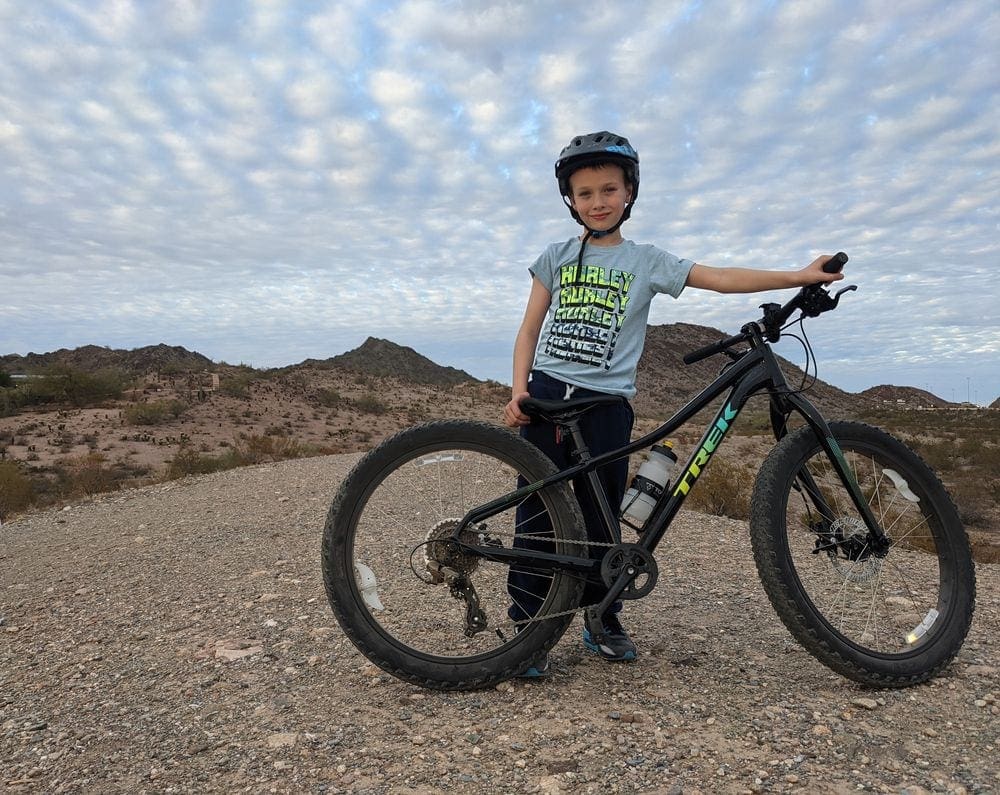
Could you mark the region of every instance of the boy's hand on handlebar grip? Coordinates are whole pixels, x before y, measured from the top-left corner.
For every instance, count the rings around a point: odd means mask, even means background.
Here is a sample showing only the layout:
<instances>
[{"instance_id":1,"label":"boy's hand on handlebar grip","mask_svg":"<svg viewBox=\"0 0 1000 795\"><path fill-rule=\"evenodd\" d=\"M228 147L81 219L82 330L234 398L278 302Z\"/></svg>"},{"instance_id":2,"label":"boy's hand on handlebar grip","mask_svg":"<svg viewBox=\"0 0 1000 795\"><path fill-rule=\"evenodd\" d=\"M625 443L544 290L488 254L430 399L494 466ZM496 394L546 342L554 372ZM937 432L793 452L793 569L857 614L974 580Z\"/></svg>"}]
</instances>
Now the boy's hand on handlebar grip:
<instances>
[{"instance_id":1,"label":"boy's hand on handlebar grip","mask_svg":"<svg viewBox=\"0 0 1000 795\"><path fill-rule=\"evenodd\" d=\"M807 283L819 283L826 284L843 279L844 275L840 272L847 260L847 256L841 252L835 255L820 255L802 271L808 278Z\"/></svg>"},{"instance_id":2,"label":"boy's hand on handlebar grip","mask_svg":"<svg viewBox=\"0 0 1000 795\"><path fill-rule=\"evenodd\" d=\"M822 270L827 273L840 273L847 262L849 258L844 252L838 252L838 253L829 258L822 266Z\"/></svg>"},{"instance_id":3,"label":"boy's hand on handlebar grip","mask_svg":"<svg viewBox=\"0 0 1000 795\"><path fill-rule=\"evenodd\" d=\"M504 407L503 414L504 423L507 427L514 428L518 428L530 424L531 420L528 416L522 413L520 409L520 401L530 396L528 392L524 392L514 395L510 402Z\"/></svg>"}]
</instances>

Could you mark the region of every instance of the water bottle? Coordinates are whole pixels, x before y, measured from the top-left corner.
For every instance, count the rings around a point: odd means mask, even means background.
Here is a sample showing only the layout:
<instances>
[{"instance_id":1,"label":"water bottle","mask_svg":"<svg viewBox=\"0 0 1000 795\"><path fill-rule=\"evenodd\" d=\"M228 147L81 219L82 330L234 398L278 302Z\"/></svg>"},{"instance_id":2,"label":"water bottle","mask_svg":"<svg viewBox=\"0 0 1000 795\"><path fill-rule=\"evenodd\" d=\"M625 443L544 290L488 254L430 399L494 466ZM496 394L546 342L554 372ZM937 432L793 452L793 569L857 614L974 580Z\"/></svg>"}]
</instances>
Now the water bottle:
<instances>
[{"instance_id":1,"label":"water bottle","mask_svg":"<svg viewBox=\"0 0 1000 795\"><path fill-rule=\"evenodd\" d=\"M671 472L678 458L672 449L672 442L668 441L653 446L650 450L647 458L640 467L624 497L621 507L623 518L640 525L646 521L669 481Z\"/></svg>"}]
</instances>

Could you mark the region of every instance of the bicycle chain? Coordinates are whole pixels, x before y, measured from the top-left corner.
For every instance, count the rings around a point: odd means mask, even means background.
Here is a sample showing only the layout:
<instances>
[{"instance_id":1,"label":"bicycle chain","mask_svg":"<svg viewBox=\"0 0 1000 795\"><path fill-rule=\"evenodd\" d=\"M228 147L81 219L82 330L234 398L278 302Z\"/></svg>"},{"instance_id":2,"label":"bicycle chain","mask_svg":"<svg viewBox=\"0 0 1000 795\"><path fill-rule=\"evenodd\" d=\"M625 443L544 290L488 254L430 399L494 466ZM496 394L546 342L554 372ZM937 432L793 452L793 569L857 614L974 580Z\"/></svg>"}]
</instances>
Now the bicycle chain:
<instances>
[{"instance_id":1,"label":"bicycle chain","mask_svg":"<svg viewBox=\"0 0 1000 795\"><path fill-rule=\"evenodd\" d=\"M509 620L497 625L496 628L524 626L528 624L575 614L598 606L600 602L591 604L580 605L575 608L554 613L548 613L541 617L534 617L518 621ZM618 546L618 543L588 541L580 540L563 540L551 539L565 544L587 546L605 547L609 548ZM514 538L518 536L513 533L501 533L491 532L487 535L498 538ZM538 540L550 540L543 537Z\"/></svg>"}]
</instances>

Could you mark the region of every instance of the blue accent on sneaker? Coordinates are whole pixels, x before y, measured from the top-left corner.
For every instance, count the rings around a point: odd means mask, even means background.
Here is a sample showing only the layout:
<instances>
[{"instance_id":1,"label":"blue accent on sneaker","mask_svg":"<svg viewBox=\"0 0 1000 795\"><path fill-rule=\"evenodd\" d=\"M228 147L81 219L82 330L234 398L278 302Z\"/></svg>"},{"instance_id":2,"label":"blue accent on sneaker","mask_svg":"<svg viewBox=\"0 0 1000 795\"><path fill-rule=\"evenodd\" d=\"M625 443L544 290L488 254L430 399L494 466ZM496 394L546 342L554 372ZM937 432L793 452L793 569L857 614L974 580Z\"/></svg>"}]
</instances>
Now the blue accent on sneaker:
<instances>
[{"instance_id":1,"label":"blue accent on sneaker","mask_svg":"<svg viewBox=\"0 0 1000 795\"><path fill-rule=\"evenodd\" d=\"M585 617L583 635L584 644L587 649L598 654L607 661L622 662L637 660L637 650L615 614L604 615L600 627L593 626L589 618Z\"/></svg>"},{"instance_id":2,"label":"blue accent on sneaker","mask_svg":"<svg viewBox=\"0 0 1000 795\"><path fill-rule=\"evenodd\" d=\"M545 678L551 675L551 669L549 660L547 654L540 662L535 665L528 668L524 671L518 674L518 678L531 679L536 679Z\"/></svg>"}]
</instances>

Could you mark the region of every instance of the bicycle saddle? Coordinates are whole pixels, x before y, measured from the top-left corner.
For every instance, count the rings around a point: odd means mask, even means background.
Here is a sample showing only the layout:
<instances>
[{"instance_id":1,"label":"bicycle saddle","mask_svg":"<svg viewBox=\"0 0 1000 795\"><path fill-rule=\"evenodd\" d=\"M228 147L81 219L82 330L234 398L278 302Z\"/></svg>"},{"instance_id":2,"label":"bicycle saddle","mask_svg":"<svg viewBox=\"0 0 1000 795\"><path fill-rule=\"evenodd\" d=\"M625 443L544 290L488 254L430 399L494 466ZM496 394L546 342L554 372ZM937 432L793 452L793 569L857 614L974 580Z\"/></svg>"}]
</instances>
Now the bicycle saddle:
<instances>
[{"instance_id":1,"label":"bicycle saddle","mask_svg":"<svg viewBox=\"0 0 1000 795\"><path fill-rule=\"evenodd\" d=\"M599 395L597 396L573 398L568 400L554 399L524 398L520 403L521 410L529 416L538 418L558 424L580 417L592 408L620 403L624 398L614 395Z\"/></svg>"}]
</instances>

